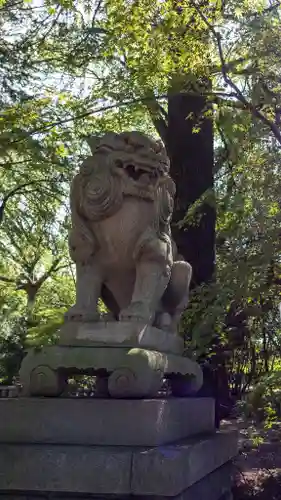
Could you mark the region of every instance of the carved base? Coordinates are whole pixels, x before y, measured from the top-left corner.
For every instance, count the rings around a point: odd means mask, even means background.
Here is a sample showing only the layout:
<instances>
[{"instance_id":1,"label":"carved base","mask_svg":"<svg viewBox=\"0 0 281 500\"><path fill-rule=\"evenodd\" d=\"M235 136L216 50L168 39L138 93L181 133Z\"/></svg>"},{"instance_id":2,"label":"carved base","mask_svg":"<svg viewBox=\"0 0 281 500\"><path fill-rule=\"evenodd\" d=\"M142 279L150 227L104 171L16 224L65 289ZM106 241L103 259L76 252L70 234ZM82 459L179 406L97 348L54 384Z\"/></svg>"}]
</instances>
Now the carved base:
<instances>
[{"instance_id":1,"label":"carved base","mask_svg":"<svg viewBox=\"0 0 281 500\"><path fill-rule=\"evenodd\" d=\"M161 387L163 378L180 379L185 388L182 395L195 394L202 387L203 377L201 369L197 363L181 356L145 349L120 347L50 346L37 350L30 350L24 359L20 371L20 378L23 385L23 394L33 396L60 396L66 388L67 378L74 374L91 374L103 377L103 392L114 398L142 398L156 396Z\"/></svg>"}]
</instances>

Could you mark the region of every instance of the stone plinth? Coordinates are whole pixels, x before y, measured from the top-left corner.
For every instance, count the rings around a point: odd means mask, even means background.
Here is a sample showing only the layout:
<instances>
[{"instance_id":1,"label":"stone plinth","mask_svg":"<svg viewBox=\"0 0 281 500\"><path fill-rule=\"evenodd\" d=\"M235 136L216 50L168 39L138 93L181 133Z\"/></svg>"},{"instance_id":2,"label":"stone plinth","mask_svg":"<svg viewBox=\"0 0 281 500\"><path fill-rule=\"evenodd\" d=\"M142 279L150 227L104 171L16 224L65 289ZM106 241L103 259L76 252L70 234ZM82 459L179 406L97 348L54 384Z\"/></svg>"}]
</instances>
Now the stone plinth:
<instances>
[{"instance_id":1,"label":"stone plinth","mask_svg":"<svg viewBox=\"0 0 281 500\"><path fill-rule=\"evenodd\" d=\"M61 327L59 344L63 345L70 346L104 345L111 346L121 345L124 347L139 347L160 350L167 353L182 354L184 347L184 341L180 336L149 325L136 322L114 321L108 322L104 321L94 322L88 322L68 321Z\"/></svg>"},{"instance_id":2,"label":"stone plinth","mask_svg":"<svg viewBox=\"0 0 281 500\"><path fill-rule=\"evenodd\" d=\"M210 498L216 500L230 488L230 472L224 472L220 478L220 468L230 461L237 453L237 441L235 433L219 432L213 435L184 440L177 443L158 447L109 447L39 444L0 444L0 492L6 491L49 492L80 495L94 494L103 498L109 495L119 498L153 499L172 498L183 500L203 499L202 490ZM212 497L208 489L212 484L218 488L216 480L223 482L223 488ZM198 496L190 497L190 487L197 488ZM210 476L215 470L218 475L217 480Z\"/></svg>"},{"instance_id":3,"label":"stone plinth","mask_svg":"<svg viewBox=\"0 0 281 500\"><path fill-rule=\"evenodd\" d=\"M18 398L0 400L0 442L13 443L44 443L76 445L151 446L155 446L173 442L200 433L214 432L214 401L210 398L180 398L137 400L125 400L82 398Z\"/></svg>"},{"instance_id":4,"label":"stone plinth","mask_svg":"<svg viewBox=\"0 0 281 500\"><path fill-rule=\"evenodd\" d=\"M230 500L222 497L231 489L231 460L237 453L237 435L233 432L214 432L214 401L208 398L179 398L136 400L125 400L74 398L8 398L0 400L0 500L20 500L21 496L26 500L38 500L43 497L47 500L110 500L169 500Z\"/></svg>"}]
</instances>

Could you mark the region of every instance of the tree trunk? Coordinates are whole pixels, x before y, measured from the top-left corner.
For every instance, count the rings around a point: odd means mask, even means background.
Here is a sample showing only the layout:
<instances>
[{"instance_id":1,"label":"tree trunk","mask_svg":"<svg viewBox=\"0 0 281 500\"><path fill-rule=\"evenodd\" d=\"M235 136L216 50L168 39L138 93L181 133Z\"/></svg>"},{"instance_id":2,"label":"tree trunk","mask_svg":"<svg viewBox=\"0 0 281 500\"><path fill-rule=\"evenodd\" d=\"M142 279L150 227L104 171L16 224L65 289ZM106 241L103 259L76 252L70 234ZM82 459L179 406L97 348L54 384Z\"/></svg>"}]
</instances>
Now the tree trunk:
<instances>
[{"instance_id":1,"label":"tree trunk","mask_svg":"<svg viewBox=\"0 0 281 500\"><path fill-rule=\"evenodd\" d=\"M207 191L212 193L214 187L213 168L214 159L213 138L213 124L211 119L206 118L202 115L206 109L207 104L204 97L185 94L171 94L168 99L168 124L166 138L166 145L171 163L171 175L176 184L177 192L175 202L173 225L173 236L178 247L180 253L193 267L192 288L213 280L215 272L215 236L216 212L214 202L203 201L196 213L198 217L186 226L180 228L176 224L184 219L189 208L203 196ZM230 411L229 386L226 367L222 366L217 372L216 387L214 395L216 402L216 426L226 411ZM209 376L207 372L204 377L204 384L210 384ZM198 127L198 120L200 129L195 133L193 129ZM210 345L213 341L211 331L210 333Z\"/></svg>"},{"instance_id":2,"label":"tree trunk","mask_svg":"<svg viewBox=\"0 0 281 500\"><path fill-rule=\"evenodd\" d=\"M171 162L171 175L176 184L177 192L174 213L174 223L183 220L190 206L199 199L208 190L213 190L213 128L211 119L201 118L202 112L206 107L206 100L199 95L178 94L170 96L168 100L168 115L167 148ZM177 244L179 251L193 267L193 274L192 287L211 281L214 274L215 264L215 229L216 215L214 206L204 202L199 210L199 219L196 224L187 226L181 229L173 224L173 235ZM200 121L200 131L193 134L193 127L197 125L198 117ZM191 112L193 116L189 119Z\"/></svg>"}]
</instances>

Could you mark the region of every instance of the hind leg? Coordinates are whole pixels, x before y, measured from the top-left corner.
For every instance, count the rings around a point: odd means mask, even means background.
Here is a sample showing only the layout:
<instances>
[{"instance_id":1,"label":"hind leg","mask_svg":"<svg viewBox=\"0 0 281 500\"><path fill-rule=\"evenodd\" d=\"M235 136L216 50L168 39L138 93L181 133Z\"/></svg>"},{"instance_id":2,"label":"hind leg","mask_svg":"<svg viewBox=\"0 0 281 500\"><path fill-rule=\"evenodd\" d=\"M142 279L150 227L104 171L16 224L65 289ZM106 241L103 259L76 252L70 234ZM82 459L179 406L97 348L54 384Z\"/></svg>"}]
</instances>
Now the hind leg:
<instances>
[{"instance_id":1,"label":"hind leg","mask_svg":"<svg viewBox=\"0 0 281 500\"><path fill-rule=\"evenodd\" d=\"M178 332L177 331L181 316L188 304L189 294L189 289L192 273L192 269L189 263L182 261L175 261L172 267L170 281L162 299L162 312L158 317L158 325L175 333ZM170 319L168 321L168 314Z\"/></svg>"},{"instance_id":2,"label":"hind leg","mask_svg":"<svg viewBox=\"0 0 281 500\"><path fill-rule=\"evenodd\" d=\"M137 264L136 275L136 280L131 303L128 308L121 311L120 316L121 320L129 320L140 319L147 323L153 323L156 306L164 292L167 286L169 279L169 275L166 271L161 262L153 261L142 261Z\"/></svg>"},{"instance_id":3,"label":"hind leg","mask_svg":"<svg viewBox=\"0 0 281 500\"><path fill-rule=\"evenodd\" d=\"M145 238L141 239L136 251L136 273L134 286L131 303L126 309L121 310L120 318L128 320L141 320L149 324L153 324L157 307L165 291L170 279L171 267L172 262L169 255L170 247L169 243L159 238L152 232L148 232Z\"/></svg>"}]
</instances>

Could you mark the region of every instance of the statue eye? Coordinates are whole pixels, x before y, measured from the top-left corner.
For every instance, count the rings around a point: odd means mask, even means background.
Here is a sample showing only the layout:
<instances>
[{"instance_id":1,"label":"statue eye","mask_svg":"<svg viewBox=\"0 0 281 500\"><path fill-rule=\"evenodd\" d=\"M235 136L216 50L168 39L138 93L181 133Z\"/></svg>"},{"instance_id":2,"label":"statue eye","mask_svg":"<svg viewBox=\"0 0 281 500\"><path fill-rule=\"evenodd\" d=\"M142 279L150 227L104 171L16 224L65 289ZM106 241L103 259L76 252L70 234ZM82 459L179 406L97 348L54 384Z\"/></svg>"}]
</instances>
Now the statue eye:
<instances>
[{"instance_id":1,"label":"statue eye","mask_svg":"<svg viewBox=\"0 0 281 500\"><path fill-rule=\"evenodd\" d=\"M115 166L118 168L123 168L123 162L122 161L118 159L118 160L115 161Z\"/></svg>"}]
</instances>

